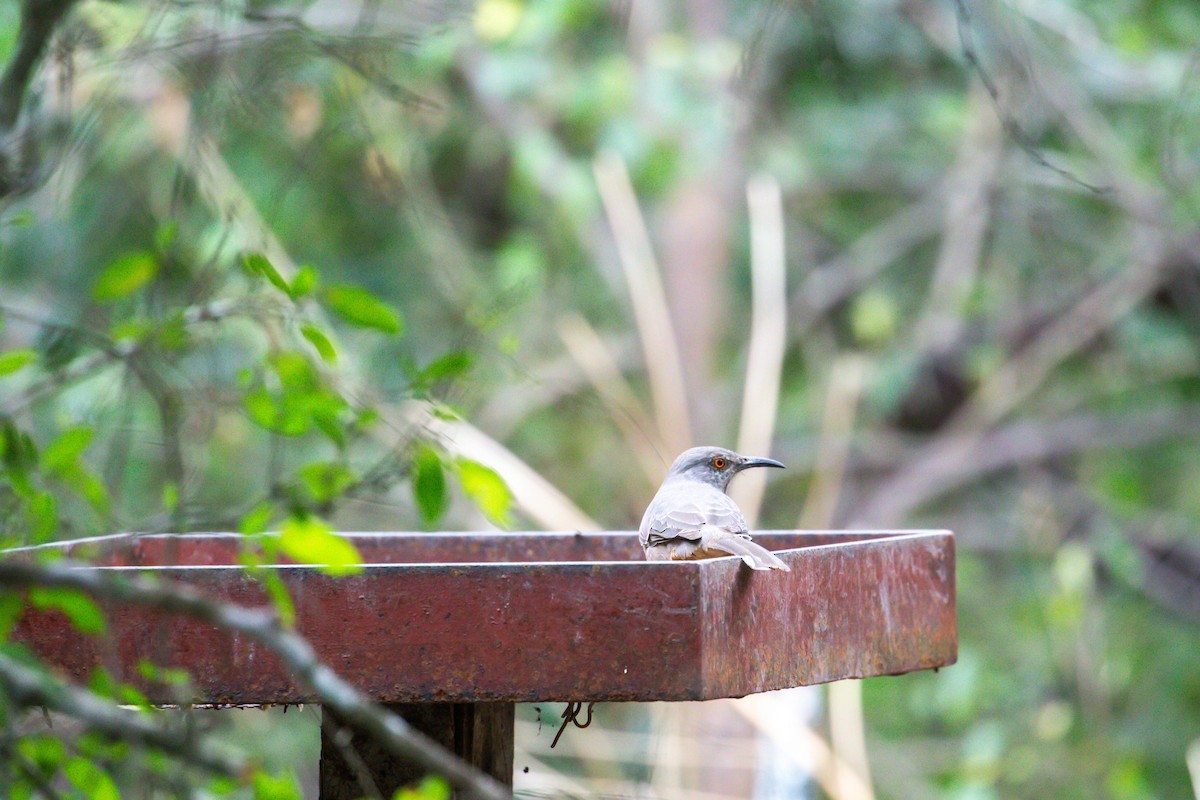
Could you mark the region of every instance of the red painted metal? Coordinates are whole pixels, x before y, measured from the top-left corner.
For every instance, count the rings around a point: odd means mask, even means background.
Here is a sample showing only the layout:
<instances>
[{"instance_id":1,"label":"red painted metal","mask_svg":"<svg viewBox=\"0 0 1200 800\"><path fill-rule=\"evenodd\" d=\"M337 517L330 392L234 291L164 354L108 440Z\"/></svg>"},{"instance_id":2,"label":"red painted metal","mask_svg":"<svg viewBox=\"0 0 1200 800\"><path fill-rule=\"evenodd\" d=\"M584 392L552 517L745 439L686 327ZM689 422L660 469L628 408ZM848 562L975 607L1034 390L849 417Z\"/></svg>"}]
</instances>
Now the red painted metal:
<instances>
[{"instance_id":1,"label":"red painted metal","mask_svg":"<svg viewBox=\"0 0 1200 800\"><path fill-rule=\"evenodd\" d=\"M894 674L954 663L957 647L953 534L939 531L829 533L763 532L754 536L791 566L792 572L753 572L734 558L678 563L644 562L634 534L350 534L368 566L358 575L336 578L300 565L274 567L293 595L301 631L323 659L374 699L387 702L598 700L700 700L871 675ZM137 681L139 660L187 668L193 677L189 701L223 704L304 702L311 700L263 647L193 620L132 606L108 606L109 635L101 640L80 635L56 612L28 611L15 635L55 666L80 680L100 663L123 679ZM217 599L261 606L265 593L235 564L240 538L232 533L109 537L62 545L76 556L86 554L105 569L141 569L191 585ZM147 685L151 702L177 702L176 689Z\"/></svg>"}]
</instances>

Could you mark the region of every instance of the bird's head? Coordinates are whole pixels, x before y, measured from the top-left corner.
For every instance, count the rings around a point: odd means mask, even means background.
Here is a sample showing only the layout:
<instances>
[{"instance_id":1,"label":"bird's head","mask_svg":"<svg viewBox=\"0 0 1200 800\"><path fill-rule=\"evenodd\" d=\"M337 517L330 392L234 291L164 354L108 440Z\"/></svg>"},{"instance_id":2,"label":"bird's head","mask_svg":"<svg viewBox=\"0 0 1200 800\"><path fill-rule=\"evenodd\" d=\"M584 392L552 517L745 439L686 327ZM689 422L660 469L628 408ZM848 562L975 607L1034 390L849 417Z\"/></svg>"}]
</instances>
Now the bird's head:
<instances>
[{"instance_id":1,"label":"bird's head","mask_svg":"<svg viewBox=\"0 0 1200 800\"><path fill-rule=\"evenodd\" d=\"M773 459L746 457L725 448L706 446L692 448L681 454L675 461L668 472L667 479L680 477L709 484L724 491L732 477L744 469L755 467L773 467L782 468L786 465Z\"/></svg>"}]
</instances>

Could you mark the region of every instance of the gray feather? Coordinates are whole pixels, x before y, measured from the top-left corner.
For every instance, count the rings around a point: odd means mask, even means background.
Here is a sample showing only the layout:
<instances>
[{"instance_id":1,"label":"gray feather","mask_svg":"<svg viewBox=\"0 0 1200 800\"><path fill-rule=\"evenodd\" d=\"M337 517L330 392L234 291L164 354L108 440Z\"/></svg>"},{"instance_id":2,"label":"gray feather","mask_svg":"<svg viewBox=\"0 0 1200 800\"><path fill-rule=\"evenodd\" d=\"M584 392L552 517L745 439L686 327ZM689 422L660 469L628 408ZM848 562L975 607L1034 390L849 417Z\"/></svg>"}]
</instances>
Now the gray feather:
<instances>
[{"instance_id":1,"label":"gray feather","mask_svg":"<svg viewBox=\"0 0 1200 800\"><path fill-rule=\"evenodd\" d=\"M719 528L731 534L744 534L748 531L745 518L729 496L711 486L684 481L668 480L660 489L645 512L639 531L642 544L646 546L651 540L684 538L696 540L700 538L702 526L707 525Z\"/></svg>"},{"instance_id":2,"label":"gray feather","mask_svg":"<svg viewBox=\"0 0 1200 800\"><path fill-rule=\"evenodd\" d=\"M778 569L790 572L790 567L769 551L754 542L747 536L725 535L711 536L705 543L708 550L716 550L733 555L739 556L745 564L753 569L760 570Z\"/></svg>"},{"instance_id":3,"label":"gray feather","mask_svg":"<svg viewBox=\"0 0 1200 800\"><path fill-rule=\"evenodd\" d=\"M736 504L724 491L728 481L746 459L732 452L713 448L694 448L679 457L646 510L639 528L639 538L648 560L687 560L737 555L752 569L778 569L790 571L787 565L764 548L750 541L744 516ZM726 474L714 474L704 469L710 459L718 456L727 460L732 467ZM782 466L775 461L770 466Z\"/></svg>"}]
</instances>

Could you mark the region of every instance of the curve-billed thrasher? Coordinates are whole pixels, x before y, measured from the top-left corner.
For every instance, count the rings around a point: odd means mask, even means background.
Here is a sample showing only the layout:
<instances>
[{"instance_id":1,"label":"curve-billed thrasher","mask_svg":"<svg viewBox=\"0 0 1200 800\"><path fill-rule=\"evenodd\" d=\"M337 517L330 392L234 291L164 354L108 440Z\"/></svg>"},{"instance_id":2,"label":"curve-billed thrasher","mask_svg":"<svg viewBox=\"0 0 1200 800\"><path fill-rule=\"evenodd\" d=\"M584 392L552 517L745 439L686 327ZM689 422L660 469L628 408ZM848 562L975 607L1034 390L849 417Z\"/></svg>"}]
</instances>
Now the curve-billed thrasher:
<instances>
[{"instance_id":1,"label":"curve-billed thrasher","mask_svg":"<svg viewBox=\"0 0 1200 800\"><path fill-rule=\"evenodd\" d=\"M752 568L757 570L776 569L791 571L787 565L766 549L750 541L744 515L725 491L731 478L742 470L753 467L785 467L781 462L765 458L748 458L726 449L714 447L697 447L685 451L676 459L644 515L639 530L639 538L648 560L691 560L736 555Z\"/></svg>"}]
</instances>

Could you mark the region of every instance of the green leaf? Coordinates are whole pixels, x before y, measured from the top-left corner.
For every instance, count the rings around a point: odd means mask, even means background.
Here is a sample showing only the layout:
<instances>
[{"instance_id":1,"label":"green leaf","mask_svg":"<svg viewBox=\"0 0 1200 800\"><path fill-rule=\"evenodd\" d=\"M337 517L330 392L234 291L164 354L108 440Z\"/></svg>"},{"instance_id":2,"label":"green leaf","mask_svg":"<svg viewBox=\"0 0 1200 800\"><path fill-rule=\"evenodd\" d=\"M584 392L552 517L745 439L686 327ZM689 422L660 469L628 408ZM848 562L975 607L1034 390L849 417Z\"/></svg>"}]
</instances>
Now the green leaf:
<instances>
[{"instance_id":1,"label":"green leaf","mask_svg":"<svg viewBox=\"0 0 1200 800\"><path fill-rule=\"evenodd\" d=\"M850 314L851 329L856 339L866 345L878 345L884 343L895 335L898 323L898 312L896 302L890 294L875 289L871 289L857 296L852 303Z\"/></svg>"},{"instance_id":2,"label":"green leaf","mask_svg":"<svg viewBox=\"0 0 1200 800\"><path fill-rule=\"evenodd\" d=\"M42 609L54 609L62 612L79 631L89 634L102 634L106 628L105 618L99 606L87 595L77 590L48 587L33 587L29 593L30 601L34 607Z\"/></svg>"},{"instance_id":3,"label":"green leaf","mask_svg":"<svg viewBox=\"0 0 1200 800\"><path fill-rule=\"evenodd\" d=\"M361 558L355 546L348 540L332 532L324 522L314 517L297 518L292 516L283 525L279 541L282 552L296 562L321 566L323 572L333 575L345 575L362 571Z\"/></svg>"},{"instance_id":4,"label":"green leaf","mask_svg":"<svg viewBox=\"0 0 1200 800\"><path fill-rule=\"evenodd\" d=\"M430 775L425 777L417 786L404 787L395 791L391 800L448 800L451 796L451 788L443 777Z\"/></svg>"},{"instance_id":5,"label":"green leaf","mask_svg":"<svg viewBox=\"0 0 1200 800\"><path fill-rule=\"evenodd\" d=\"M338 447L339 451L344 449L347 443L345 432L339 423L337 413L326 410L315 410L313 414L313 420L317 428Z\"/></svg>"},{"instance_id":6,"label":"green leaf","mask_svg":"<svg viewBox=\"0 0 1200 800\"><path fill-rule=\"evenodd\" d=\"M38 357L38 353L34 350L30 349L23 349L8 351L0 354L0 376L12 374L22 369L36 361Z\"/></svg>"},{"instance_id":7,"label":"green leaf","mask_svg":"<svg viewBox=\"0 0 1200 800\"><path fill-rule=\"evenodd\" d=\"M351 285L330 286L323 294L323 302L335 313L351 324L359 327L374 328L388 334L400 334L403 328L402 319L397 311L365 289Z\"/></svg>"},{"instance_id":8,"label":"green leaf","mask_svg":"<svg viewBox=\"0 0 1200 800\"><path fill-rule=\"evenodd\" d=\"M442 516L446 506L446 483L441 458L431 447L420 447L412 461L412 486L416 503L422 517L426 523L433 523Z\"/></svg>"},{"instance_id":9,"label":"green leaf","mask_svg":"<svg viewBox=\"0 0 1200 800\"><path fill-rule=\"evenodd\" d=\"M96 666L89 676L87 682L87 688L94 693L107 698L115 697L117 690L117 683L109 671L102 666Z\"/></svg>"},{"instance_id":10,"label":"green leaf","mask_svg":"<svg viewBox=\"0 0 1200 800\"><path fill-rule=\"evenodd\" d=\"M301 796L300 790L295 778L291 775L272 776L264 772L256 772L253 777L254 800L300 800Z\"/></svg>"},{"instance_id":11,"label":"green leaf","mask_svg":"<svg viewBox=\"0 0 1200 800\"><path fill-rule=\"evenodd\" d=\"M65 430L43 450L41 460L43 467L51 472L61 472L76 465L80 457L90 444L94 436L94 432L89 426L75 426Z\"/></svg>"},{"instance_id":12,"label":"green leaf","mask_svg":"<svg viewBox=\"0 0 1200 800\"><path fill-rule=\"evenodd\" d=\"M92 473L77 463L60 468L57 473L60 480L68 487L84 498L98 515L106 515L109 509L109 499L107 491L103 483Z\"/></svg>"},{"instance_id":13,"label":"green leaf","mask_svg":"<svg viewBox=\"0 0 1200 800\"><path fill-rule=\"evenodd\" d=\"M109 774L91 760L81 757L74 757L68 762L63 770L68 780L90 800L120 800L120 793L115 783Z\"/></svg>"},{"instance_id":14,"label":"green leaf","mask_svg":"<svg viewBox=\"0 0 1200 800\"><path fill-rule=\"evenodd\" d=\"M373 427L379 420L379 413L377 409L370 407L365 407L358 410L354 421L354 427L360 431L366 431Z\"/></svg>"},{"instance_id":15,"label":"green leaf","mask_svg":"<svg viewBox=\"0 0 1200 800\"><path fill-rule=\"evenodd\" d=\"M243 267L247 272L265 277L272 285L290 296L291 291L286 281L266 256L260 253L250 253L243 256Z\"/></svg>"},{"instance_id":16,"label":"green leaf","mask_svg":"<svg viewBox=\"0 0 1200 800\"><path fill-rule=\"evenodd\" d=\"M179 503L179 489L177 484L171 481L167 481L162 487L161 496L161 503L164 510L169 513L173 513L177 510Z\"/></svg>"},{"instance_id":17,"label":"green leaf","mask_svg":"<svg viewBox=\"0 0 1200 800\"><path fill-rule=\"evenodd\" d=\"M239 791L241 787L240 783L236 780L232 778L223 776L218 776L209 779L207 788L210 793L221 797L233 795Z\"/></svg>"},{"instance_id":18,"label":"green leaf","mask_svg":"<svg viewBox=\"0 0 1200 800\"><path fill-rule=\"evenodd\" d=\"M421 370L413 382L420 387L426 387L443 380L449 380L461 377L469 370L473 363L473 357L470 352L461 350L448 353L436 359Z\"/></svg>"},{"instance_id":19,"label":"green leaf","mask_svg":"<svg viewBox=\"0 0 1200 800\"><path fill-rule=\"evenodd\" d=\"M161 251L168 250L176 240L178 232L178 224L176 220L168 220L158 227L155 233L155 245Z\"/></svg>"},{"instance_id":20,"label":"green leaf","mask_svg":"<svg viewBox=\"0 0 1200 800\"><path fill-rule=\"evenodd\" d=\"M117 688L117 695L119 702L123 705L136 707L142 710L148 710L152 707L146 695L134 686L127 684L120 684Z\"/></svg>"},{"instance_id":21,"label":"green leaf","mask_svg":"<svg viewBox=\"0 0 1200 800\"><path fill-rule=\"evenodd\" d=\"M295 351L281 351L271 356L270 361L285 390L292 391L306 392L314 390L319 384L318 376L306 354Z\"/></svg>"},{"instance_id":22,"label":"green leaf","mask_svg":"<svg viewBox=\"0 0 1200 800\"><path fill-rule=\"evenodd\" d=\"M479 463L461 458L455 464L461 486L464 492L492 522L502 527L509 524L509 513L513 496L502 478L493 470Z\"/></svg>"},{"instance_id":23,"label":"green leaf","mask_svg":"<svg viewBox=\"0 0 1200 800\"><path fill-rule=\"evenodd\" d=\"M350 486L355 482L355 475L346 467L335 462L318 462L305 465L298 470L298 474L313 499L317 503L325 503L339 496Z\"/></svg>"},{"instance_id":24,"label":"green leaf","mask_svg":"<svg viewBox=\"0 0 1200 800\"><path fill-rule=\"evenodd\" d=\"M278 613L280 620L285 627L294 627L296 619L295 607L288 589L276 570L265 568L263 565L274 561L279 549L278 537L255 535L251 541L258 547L244 547L238 558L239 562L247 567L249 574L264 586Z\"/></svg>"},{"instance_id":25,"label":"green leaf","mask_svg":"<svg viewBox=\"0 0 1200 800\"><path fill-rule=\"evenodd\" d=\"M253 421L265 429L282 435L294 437L302 436L311 429L311 416L304 408L293 402L288 402L278 399L264 388L261 387L246 394L243 402L248 414Z\"/></svg>"},{"instance_id":26,"label":"green leaf","mask_svg":"<svg viewBox=\"0 0 1200 800\"><path fill-rule=\"evenodd\" d=\"M323 360L331 364L336 362L337 358L337 353L328 337L318 328L310 324L306 324L301 327L301 333L314 347Z\"/></svg>"},{"instance_id":27,"label":"green leaf","mask_svg":"<svg viewBox=\"0 0 1200 800\"><path fill-rule=\"evenodd\" d=\"M452 407L436 402L431 405L430 412L438 419L455 422L462 420L462 415Z\"/></svg>"},{"instance_id":28,"label":"green leaf","mask_svg":"<svg viewBox=\"0 0 1200 800\"><path fill-rule=\"evenodd\" d=\"M239 531L246 536L262 533L267 529L274 511L274 506L268 502L261 502L244 515L239 522Z\"/></svg>"},{"instance_id":29,"label":"green leaf","mask_svg":"<svg viewBox=\"0 0 1200 800\"><path fill-rule=\"evenodd\" d=\"M0 418L0 456L6 469L6 477L18 494L28 496L33 490L28 478L27 471L37 465L38 461L37 449L30 436L19 428L8 418Z\"/></svg>"},{"instance_id":30,"label":"green leaf","mask_svg":"<svg viewBox=\"0 0 1200 800\"><path fill-rule=\"evenodd\" d=\"M48 371L55 372L67 366L83 352L86 338L82 332L68 327L54 326L49 328L44 328L38 339L37 349L41 352L42 361Z\"/></svg>"},{"instance_id":31,"label":"green leaf","mask_svg":"<svg viewBox=\"0 0 1200 800\"><path fill-rule=\"evenodd\" d=\"M106 761L110 763L125 761L130 757L131 746L127 741L114 740L99 732L93 731L83 734L75 739L74 743L79 753L92 758Z\"/></svg>"},{"instance_id":32,"label":"green leaf","mask_svg":"<svg viewBox=\"0 0 1200 800\"><path fill-rule=\"evenodd\" d=\"M141 677L146 680L162 684L180 687L188 685L191 681L191 677L187 670L175 667L167 667L158 665L145 659L140 659L137 665L137 669Z\"/></svg>"},{"instance_id":33,"label":"green leaf","mask_svg":"<svg viewBox=\"0 0 1200 800\"><path fill-rule=\"evenodd\" d=\"M23 607L23 603L20 595L9 593L0 593L0 642L6 641L13 628L19 620Z\"/></svg>"},{"instance_id":34,"label":"green leaf","mask_svg":"<svg viewBox=\"0 0 1200 800\"><path fill-rule=\"evenodd\" d=\"M34 215L32 211L25 210L12 215L6 222L7 225L14 228L26 228L31 226L35 220Z\"/></svg>"},{"instance_id":35,"label":"green leaf","mask_svg":"<svg viewBox=\"0 0 1200 800\"><path fill-rule=\"evenodd\" d=\"M314 291L318 284L318 274L315 268L309 265L304 265L299 268L293 279L290 290L291 296L296 299L306 296Z\"/></svg>"},{"instance_id":36,"label":"green leaf","mask_svg":"<svg viewBox=\"0 0 1200 800\"><path fill-rule=\"evenodd\" d=\"M96 513L102 516L108 513L110 506L107 490L102 482L94 474L80 469L74 478L73 487L88 503Z\"/></svg>"},{"instance_id":37,"label":"green leaf","mask_svg":"<svg viewBox=\"0 0 1200 800\"><path fill-rule=\"evenodd\" d=\"M162 323L154 332L156 341L160 348L166 351L181 350L191 341L191 335L181 315L177 314Z\"/></svg>"},{"instance_id":38,"label":"green leaf","mask_svg":"<svg viewBox=\"0 0 1200 800\"><path fill-rule=\"evenodd\" d=\"M131 340L138 342L143 341L154 329L152 322L145 319L134 319L115 323L111 327L109 332L111 337L116 341Z\"/></svg>"},{"instance_id":39,"label":"green leaf","mask_svg":"<svg viewBox=\"0 0 1200 800\"><path fill-rule=\"evenodd\" d=\"M52 539L58 524L58 515L57 500L53 494L49 492L35 490L28 498L25 514L31 529L31 538L34 543L43 543Z\"/></svg>"},{"instance_id":40,"label":"green leaf","mask_svg":"<svg viewBox=\"0 0 1200 800\"><path fill-rule=\"evenodd\" d=\"M291 628L295 626L296 618L295 606L287 586L276 570L261 569L256 572L256 577L260 579L265 588L277 611L281 622L286 627Z\"/></svg>"},{"instance_id":41,"label":"green leaf","mask_svg":"<svg viewBox=\"0 0 1200 800\"><path fill-rule=\"evenodd\" d=\"M135 252L127 255L109 264L101 273L92 288L92 298L102 302L115 300L128 295L142 287L154 278L159 268L159 263L155 255L145 252Z\"/></svg>"},{"instance_id":42,"label":"green leaf","mask_svg":"<svg viewBox=\"0 0 1200 800\"><path fill-rule=\"evenodd\" d=\"M279 409L274 397L267 389L260 387L244 395L243 404L252 421L264 428L270 430L275 429L279 415Z\"/></svg>"},{"instance_id":43,"label":"green leaf","mask_svg":"<svg viewBox=\"0 0 1200 800\"><path fill-rule=\"evenodd\" d=\"M27 736L17 740L18 750L26 759L34 764L44 776L52 776L67 756L65 746L61 740L50 736Z\"/></svg>"}]
</instances>

